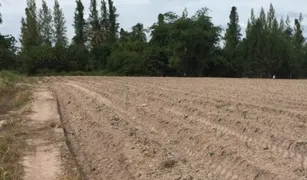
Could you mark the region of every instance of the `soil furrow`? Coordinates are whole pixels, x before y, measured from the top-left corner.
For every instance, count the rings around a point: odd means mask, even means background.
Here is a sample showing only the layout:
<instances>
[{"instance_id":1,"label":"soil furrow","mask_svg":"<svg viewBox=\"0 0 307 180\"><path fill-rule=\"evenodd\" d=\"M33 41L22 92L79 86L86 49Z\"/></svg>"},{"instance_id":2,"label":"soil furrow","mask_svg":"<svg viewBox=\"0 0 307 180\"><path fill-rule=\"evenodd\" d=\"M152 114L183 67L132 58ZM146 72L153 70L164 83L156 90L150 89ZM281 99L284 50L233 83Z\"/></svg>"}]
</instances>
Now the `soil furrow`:
<instances>
[{"instance_id":1,"label":"soil furrow","mask_svg":"<svg viewBox=\"0 0 307 180\"><path fill-rule=\"evenodd\" d=\"M212 127L219 130L217 131L228 132L228 135L237 135L236 137L243 142L250 142L250 146L252 142L256 141L257 140L249 138L246 136L242 135L232 132L234 131L229 131L229 129L225 130L225 127L221 127L220 125L214 125L209 123L210 128L211 127L214 126ZM155 115L155 113L151 113L147 112L147 114L144 114L144 116L151 117ZM241 150L238 152L242 155L247 150L244 150L244 143ZM194 156L196 154L189 149L188 149L190 156ZM127 110L127 111L137 113L139 112L135 111L137 112L134 112L132 108L128 109ZM118 108L120 108L120 104L123 104L123 102L116 104ZM257 172L256 170L254 174L258 174L259 171L260 173L260 168ZM261 142L257 142L260 146L260 148L262 148L262 144L259 144ZM115 100L115 102L119 101L115 99L111 100L114 102ZM235 142L237 143L232 143L237 145L241 142ZM169 137L171 137L169 133L167 138L172 139ZM152 108L155 106L150 107L150 108L152 112L153 110ZM197 128L193 127L191 129L195 130ZM286 172L286 170L282 170L281 172ZM92 90L97 88L93 87L92 86ZM194 149L190 144L190 146L187 146ZM204 135L204 136L208 137L208 134ZM227 143L226 142L226 141L222 143L223 144ZM246 155L247 158L250 155ZM279 158L277 156L275 160ZM285 162L284 162L280 164L285 164ZM171 117L167 118L170 120ZM259 155L259 153L255 153L258 155ZM262 157L266 157L264 156L259 156ZM159 118L158 116L156 119ZM269 174L268 172L265 173ZM187 126L187 124L184 125ZM226 140L229 141L229 139ZM220 145L219 148L221 148ZM247 151L249 151L248 148ZM261 165L258 166L261 167ZM187 130L186 133L188 132ZM262 164L264 163L259 163ZM296 166L298 167L297 164ZM245 170L246 172L246 167ZM251 174L253 173L248 173ZM97 94L96 96L98 96ZM158 113L157 111L156 113ZM173 123L172 125L174 125ZM176 127L178 127L177 125ZM259 152L261 152L260 150ZM190 140L191 142L191 139Z\"/></svg>"},{"instance_id":2,"label":"soil furrow","mask_svg":"<svg viewBox=\"0 0 307 180\"><path fill-rule=\"evenodd\" d=\"M159 180L188 179L255 179L259 180L272 179L286 180L291 179L307 179L307 145L305 131L306 123L304 109L306 104L302 98L306 84L302 81L241 80L235 79L166 78L95 77L62 77L60 78L50 78L50 85L58 96L61 111L63 111L63 121L70 135L75 155L87 179L155 179ZM289 91L293 91L293 98Z\"/></svg>"}]
</instances>

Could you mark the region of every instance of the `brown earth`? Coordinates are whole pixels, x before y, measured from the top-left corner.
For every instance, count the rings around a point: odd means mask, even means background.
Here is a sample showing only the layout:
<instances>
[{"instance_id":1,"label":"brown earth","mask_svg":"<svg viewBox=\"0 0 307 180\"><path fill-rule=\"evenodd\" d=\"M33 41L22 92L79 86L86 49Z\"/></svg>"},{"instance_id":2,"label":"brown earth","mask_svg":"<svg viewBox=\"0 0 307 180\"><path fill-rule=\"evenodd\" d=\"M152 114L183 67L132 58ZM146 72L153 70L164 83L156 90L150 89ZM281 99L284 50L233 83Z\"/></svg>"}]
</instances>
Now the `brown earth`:
<instances>
[{"instance_id":1,"label":"brown earth","mask_svg":"<svg viewBox=\"0 0 307 180\"><path fill-rule=\"evenodd\" d=\"M307 179L307 81L297 80L267 80L203 78L162 78L102 77L50 77L44 79L54 92L57 98L63 125L71 149L76 158L85 179L98 180L194 180L202 179L219 180L225 179L260 180L300 180Z\"/></svg>"},{"instance_id":2,"label":"brown earth","mask_svg":"<svg viewBox=\"0 0 307 180\"><path fill-rule=\"evenodd\" d=\"M25 119L23 128L21 128L24 134L26 134L25 139L27 143L27 149L25 150L22 164L23 164L25 173L23 179L26 180L76 180L80 179L75 169L75 165L70 159L71 155L65 143L65 136L61 125L60 116L58 112L57 103L55 96L48 88L47 86L41 85L28 85L33 87L32 101L29 105L29 109L32 111L28 113L28 115L22 117Z\"/></svg>"}]
</instances>

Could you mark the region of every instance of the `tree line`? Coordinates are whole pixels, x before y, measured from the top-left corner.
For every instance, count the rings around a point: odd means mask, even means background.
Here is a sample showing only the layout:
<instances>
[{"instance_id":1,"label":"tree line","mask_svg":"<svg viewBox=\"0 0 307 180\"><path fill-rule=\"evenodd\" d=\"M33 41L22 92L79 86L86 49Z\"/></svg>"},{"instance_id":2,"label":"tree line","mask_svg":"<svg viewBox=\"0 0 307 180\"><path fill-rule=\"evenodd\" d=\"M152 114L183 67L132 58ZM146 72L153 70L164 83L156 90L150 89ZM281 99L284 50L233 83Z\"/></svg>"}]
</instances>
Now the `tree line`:
<instances>
[{"instance_id":1,"label":"tree line","mask_svg":"<svg viewBox=\"0 0 307 180\"><path fill-rule=\"evenodd\" d=\"M38 9L35 0L27 0L27 5L24 16L21 20L20 48L16 47L17 40L13 36L0 34L0 69L16 70L27 73L30 75L69 72L100 72L104 74L159 76L226 77L247 77L270 78L274 75L280 78L302 78L307 77L307 44L304 37L302 24L303 18L302 14L291 23L289 16L285 19L277 18L272 3L267 13L262 7L258 17L252 9L248 20L244 38L239 23L239 17L236 6L230 9L229 21L224 34L222 28L214 24L207 8L202 8L190 17L186 8L180 15L171 12L161 13L157 15L157 20L150 28L145 28L142 23L137 23L129 31L119 27L117 10L112 0L90 1L90 13L88 19L84 18L84 7L81 0L76 0L76 7L74 15L74 35L70 43L67 36L67 27L64 14L58 0L55 0L53 8L49 8L45 0L42 1L42 6ZM151 34L148 40L146 33ZM0 24L2 19L0 14Z\"/></svg>"}]
</instances>

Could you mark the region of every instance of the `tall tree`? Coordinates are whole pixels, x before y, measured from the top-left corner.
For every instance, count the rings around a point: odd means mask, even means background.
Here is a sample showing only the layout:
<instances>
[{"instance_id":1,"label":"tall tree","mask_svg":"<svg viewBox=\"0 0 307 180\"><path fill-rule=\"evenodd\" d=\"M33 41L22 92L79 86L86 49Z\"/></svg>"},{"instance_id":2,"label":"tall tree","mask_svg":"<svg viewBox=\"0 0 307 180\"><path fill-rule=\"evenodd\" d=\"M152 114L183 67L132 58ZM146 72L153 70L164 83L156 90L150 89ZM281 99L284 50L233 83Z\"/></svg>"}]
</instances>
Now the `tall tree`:
<instances>
[{"instance_id":1,"label":"tall tree","mask_svg":"<svg viewBox=\"0 0 307 180\"><path fill-rule=\"evenodd\" d=\"M0 23L1 25L3 21L2 17L2 14L0 12ZM0 4L0 8L2 6L1 2Z\"/></svg>"},{"instance_id":2,"label":"tall tree","mask_svg":"<svg viewBox=\"0 0 307 180\"><path fill-rule=\"evenodd\" d=\"M86 20L84 18L84 8L83 4L81 0L76 0L76 6L74 18L74 24L73 24L75 31L75 35L73 38L73 42L69 49L69 55L75 67L73 68L76 70L88 71L89 70L89 52L86 45L87 45L87 36L88 28Z\"/></svg>"},{"instance_id":3,"label":"tall tree","mask_svg":"<svg viewBox=\"0 0 307 180\"><path fill-rule=\"evenodd\" d=\"M50 8L48 8L48 6L45 0L42 0L42 7L39 11L38 19L40 34L42 39L42 43L46 45L51 46L52 44L52 37L53 33L52 24L53 26L52 17L52 12Z\"/></svg>"},{"instance_id":4,"label":"tall tree","mask_svg":"<svg viewBox=\"0 0 307 180\"><path fill-rule=\"evenodd\" d=\"M20 40L22 47L21 46L22 61L23 66L28 73L31 74L36 73L37 67L37 62L42 59L37 57L40 55L39 47L40 48L42 40L40 34L39 29L39 25L37 19L37 9L35 0L27 0L27 6L25 10L26 17L21 19L21 23L22 23Z\"/></svg>"},{"instance_id":5,"label":"tall tree","mask_svg":"<svg viewBox=\"0 0 307 180\"><path fill-rule=\"evenodd\" d=\"M145 35L146 30L144 28L143 24L139 23L136 24L136 25L132 27L132 31L131 34L133 39L141 42L146 42L146 33Z\"/></svg>"},{"instance_id":6,"label":"tall tree","mask_svg":"<svg viewBox=\"0 0 307 180\"><path fill-rule=\"evenodd\" d=\"M54 32L53 41L55 44L55 46L61 46L65 47L68 43L67 41L67 37L66 32L67 34L67 28L65 24L66 23L63 11L60 7L59 2L58 0L55 0L54 5L53 16L53 20L54 24L53 29Z\"/></svg>"},{"instance_id":7,"label":"tall tree","mask_svg":"<svg viewBox=\"0 0 307 180\"><path fill-rule=\"evenodd\" d=\"M109 26L110 36L110 41L113 42L117 39L117 36L119 25L118 21L117 23L118 14L116 14L116 8L113 4L113 0L108 0L109 10L109 22L110 28Z\"/></svg>"},{"instance_id":8,"label":"tall tree","mask_svg":"<svg viewBox=\"0 0 307 180\"><path fill-rule=\"evenodd\" d=\"M275 16L275 10L271 2L269 10L267 14L267 27L271 29L272 29L273 25L273 22L276 17Z\"/></svg>"},{"instance_id":9,"label":"tall tree","mask_svg":"<svg viewBox=\"0 0 307 180\"><path fill-rule=\"evenodd\" d=\"M303 30L301 25L302 19L295 19L295 20L294 24L295 22L294 35L295 47L296 49L300 49L302 48L305 41L305 39L303 35ZM299 17L302 18L302 17L303 16Z\"/></svg>"},{"instance_id":10,"label":"tall tree","mask_svg":"<svg viewBox=\"0 0 307 180\"><path fill-rule=\"evenodd\" d=\"M37 19L37 9L35 0L27 0L27 6L25 10L26 16L25 23L27 27L27 31L26 35L27 35L23 41L25 41L26 46L30 47L33 46L37 46L41 45L41 39L40 35L39 30Z\"/></svg>"},{"instance_id":11,"label":"tall tree","mask_svg":"<svg viewBox=\"0 0 307 180\"><path fill-rule=\"evenodd\" d=\"M21 20L21 33L19 37L19 40L21 44L22 51L25 51L25 49L27 45L26 43L28 42L26 41L27 35L27 26L26 21L24 17L22 17Z\"/></svg>"},{"instance_id":12,"label":"tall tree","mask_svg":"<svg viewBox=\"0 0 307 180\"><path fill-rule=\"evenodd\" d=\"M73 24L75 31L75 36L73 38L73 42L76 44L85 44L87 38L86 37L86 22L84 18L84 8L83 4L81 0L76 0L77 7L76 8L74 18L74 24Z\"/></svg>"},{"instance_id":13,"label":"tall tree","mask_svg":"<svg viewBox=\"0 0 307 180\"><path fill-rule=\"evenodd\" d=\"M107 8L107 5L105 0L102 0L101 3L101 8L100 10L101 14L100 21L102 30L106 31L109 30L110 25L109 24L109 12Z\"/></svg>"},{"instance_id":14,"label":"tall tree","mask_svg":"<svg viewBox=\"0 0 307 180\"><path fill-rule=\"evenodd\" d=\"M240 72L242 71L241 66L242 66L242 62L239 62L239 59L241 59L241 57L239 57L238 46L240 42L241 36L241 29L239 23L239 17L237 12L237 8L234 6L233 6L230 13L228 27L226 30L226 33L224 38L225 40L225 49L229 63L229 65L232 66L228 68L231 68L230 71L234 71L235 72L230 72L229 76L234 76L236 72Z\"/></svg>"},{"instance_id":15,"label":"tall tree","mask_svg":"<svg viewBox=\"0 0 307 180\"><path fill-rule=\"evenodd\" d=\"M295 51L294 61L291 63L292 67L292 72L291 79L293 74L294 75L297 76L296 77L301 75L304 72L300 72L300 67L304 64L303 60L304 56L304 47L305 39L303 35L303 29L301 25L301 24L303 20L301 13L300 16L297 20L296 18L294 24L295 25L294 30L294 53ZM298 72L298 74L294 74L294 72Z\"/></svg>"},{"instance_id":16,"label":"tall tree","mask_svg":"<svg viewBox=\"0 0 307 180\"><path fill-rule=\"evenodd\" d=\"M90 3L90 12L88 21L89 23L89 29L90 43L92 47L97 45L101 43L103 38L103 36L99 20L99 18L97 6L97 1L95 0L91 0Z\"/></svg>"}]
</instances>

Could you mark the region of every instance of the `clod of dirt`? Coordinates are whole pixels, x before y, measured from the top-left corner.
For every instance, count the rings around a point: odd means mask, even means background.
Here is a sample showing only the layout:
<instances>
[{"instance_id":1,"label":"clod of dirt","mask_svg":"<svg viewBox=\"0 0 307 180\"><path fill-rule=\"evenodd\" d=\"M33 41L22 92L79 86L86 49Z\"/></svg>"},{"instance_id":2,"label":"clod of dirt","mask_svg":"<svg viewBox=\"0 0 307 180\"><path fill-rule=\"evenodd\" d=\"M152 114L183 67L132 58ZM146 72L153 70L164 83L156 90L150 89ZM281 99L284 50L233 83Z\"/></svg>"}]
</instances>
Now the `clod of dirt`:
<instances>
[{"instance_id":1,"label":"clod of dirt","mask_svg":"<svg viewBox=\"0 0 307 180\"><path fill-rule=\"evenodd\" d=\"M57 123L55 122L51 122L50 125L51 128L55 128Z\"/></svg>"},{"instance_id":2,"label":"clod of dirt","mask_svg":"<svg viewBox=\"0 0 307 180\"><path fill-rule=\"evenodd\" d=\"M50 127L53 128L62 128L62 125L61 124L54 121L50 122Z\"/></svg>"},{"instance_id":3,"label":"clod of dirt","mask_svg":"<svg viewBox=\"0 0 307 180\"><path fill-rule=\"evenodd\" d=\"M129 132L129 136L136 136L137 129L135 128L131 128Z\"/></svg>"},{"instance_id":4,"label":"clod of dirt","mask_svg":"<svg viewBox=\"0 0 307 180\"><path fill-rule=\"evenodd\" d=\"M161 167L164 168L173 168L177 163L177 161L172 159L167 159L169 160L166 160L161 163Z\"/></svg>"},{"instance_id":5,"label":"clod of dirt","mask_svg":"<svg viewBox=\"0 0 307 180\"><path fill-rule=\"evenodd\" d=\"M210 152L209 155L212 156L216 154L214 152Z\"/></svg>"},{"instance_id":6,"label":"clod of dirt","mask_svg":"<svg viewBox=\"0 0 307 180\"><path fill-rule=\"evenodd\" d=\"M116 117L115 117L111 120L116 121L120 121L120 118Z\"/></svg>"},{"instance_id":7,"label":"clod of dirt","mask_svg":"<svg viewBox=\"0 0 307 180\"><path fill-rule=\"evenodd\" d=\"M68 104L72 103L70 102L72 101L68 101Z\"/></svg>"},{"instance_id":8,"label":"clod of dirt","mask_svg":"<svg viewBox=\"0 0 307 180\"><path fill-rule=\"evenodd\" d=\"M147 104L143 104L140 106L144 107L148 105Z\"/></svg>"},{"instance_id":9,"label":"clod of dirt","mask_svg":"<svg viewBox=\"0 0 307 180\"><path fill-rule=\"evenodd\" d=\"M186 175L185 178L184 176L182 180L193 180L194 178L190 175Z\"/></svg>"}]
</instances>

